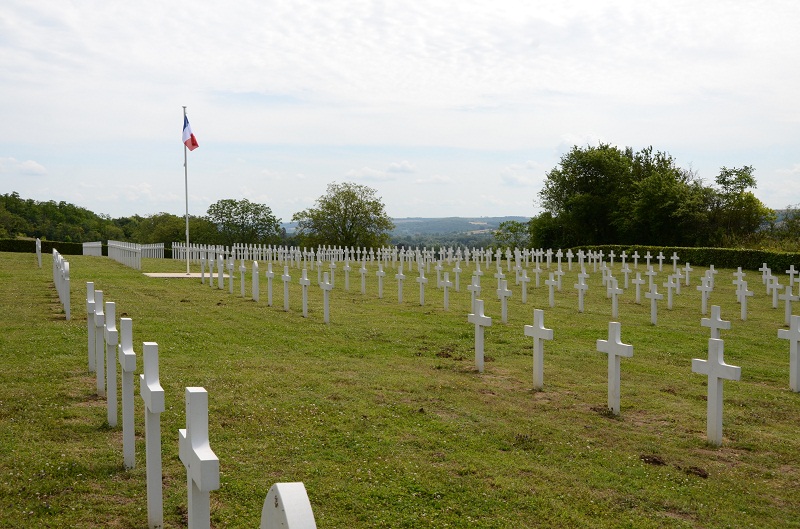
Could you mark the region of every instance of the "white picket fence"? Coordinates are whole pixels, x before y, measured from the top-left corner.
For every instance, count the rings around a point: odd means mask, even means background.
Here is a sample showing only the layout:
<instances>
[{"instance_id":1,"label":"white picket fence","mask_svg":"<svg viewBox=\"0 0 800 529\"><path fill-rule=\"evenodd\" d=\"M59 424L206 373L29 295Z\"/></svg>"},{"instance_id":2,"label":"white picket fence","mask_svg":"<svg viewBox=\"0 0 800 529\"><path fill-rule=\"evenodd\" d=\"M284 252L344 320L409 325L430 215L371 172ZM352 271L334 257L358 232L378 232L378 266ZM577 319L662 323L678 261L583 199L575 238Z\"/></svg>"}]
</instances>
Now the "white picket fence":
<instances>
[{"instance_id":1,"label":"white picket fence","mask_svg":"<svg viewBox=\"0 0 800 529\"><path fill-rule=\"evenodd\" d=\"M108 240L108 256L118 262L137 270L141 270L142 246L139 244Z\"/></svg>"}]
</instances>

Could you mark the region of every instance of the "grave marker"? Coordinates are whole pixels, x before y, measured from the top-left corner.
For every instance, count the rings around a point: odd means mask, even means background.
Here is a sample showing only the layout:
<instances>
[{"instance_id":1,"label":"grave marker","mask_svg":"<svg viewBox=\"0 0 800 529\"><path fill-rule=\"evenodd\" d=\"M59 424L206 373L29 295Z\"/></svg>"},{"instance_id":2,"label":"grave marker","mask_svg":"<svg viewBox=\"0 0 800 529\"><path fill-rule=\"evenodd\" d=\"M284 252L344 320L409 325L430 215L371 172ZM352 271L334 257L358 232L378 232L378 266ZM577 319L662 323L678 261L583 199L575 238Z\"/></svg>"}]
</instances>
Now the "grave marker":
<instances>
[{"instance_id":1,"label":"grave marker","mask_svg":"<svg viewBox=\"0 0 800 529\"><path fill-rule=\"evenodd\" d=\"M641 304L641 286L646 282L641 277L641 273L636 271L636 278L632 282L635 286L635 301L637 304Z\"/></svg>"},{"instance_id":2,"label":"grave marker","mask_svg":"<svg viewBox=\"0 0 800 529\"><path fill-rule=\"evenodd\" d=\"M747 298L753 296L754 292L749 290L747 281L743 281L742 285L742 289L740 293L741 313L741 318L744 322L747 318Z\"/></svg>"},{"instance_id":3,"label":"grave marker","mask_svg":"<svg viewBox=\"0 0 800 529\"><path fill-rule=\"evenodd\" d=\"M790 319L790 327L788 330L784 329L778 329L778 338L789 340L790 346L790 389L794 392L800 392L800 362L798 362L798 342L800 339L800 316L792 315Z\"/></svg>"},{"instance_id":4,"label":"grave marker","mask_svg":"<svg viewBox=\"0 0 800 529\"><path fill-rule=\"evenodd\" d=\"M534 309L533 325L524 325L524 332L525 335L533 338L533 383L534 389L539 390L543 389L543 340L553 340L553 330L545 328L543 322L543 311L540 309Z\"/></svg>"},{"instance_id":5,"label":"grave marker","mask_svg":"<svg viewBox=\"0 0 800 529\"><path fill-rule=\"evenodd\" d=\"M707 313L707 309L708 297L713 288L711 285L712 278L707 273L701 280L701 285L695 288L701 292L701 310L704 315Z\"/></svg>"},{"instance_id":6,"label":"grave marker","mask_svg":"<svg viewBox=\"0 0 800 529\"><path fill-rule=\"evenodd\" d=\"M233 295L233 287L234 269L235 265L234 262L234 258L231 256L228 261L227 267L228 271L228 276L229 294Z\"/></svg>"},{"instance_id":7,"label":"grave marker","mask_svg":"<svg viewBox=\"0 0 800 529\"><path fill-rule=\"evenodd\" d=\"M501 303L501 317L502 323L508 323L507 312L507 300L511 297L512 293L507 287L507 280L503 279L500 286L497 290L497 294L500 299Z\"/></svg>"},{"instance_id":8,"label":"grave marker","mask_svg":"<svg viewBox=\"0 0 800 529\"><path fill-rule=\"evenodd\" d=\"M522 303L525 304L527 303L527 299L528 283L530 282L530 278L527 275L527 270L523 269L521 272L520 283L522 283L521 291L521 295Z\"/></svg>"},{"instance_id":9,"label":"grave marker","mask_svg":"<svg viewBox=\"0 0 800 529\"><path fill-rule=\"evenodd\" d=\"M708 360L692 359L692 372L708 376L707 416L707 436L708 442L718 446L722 445L722 420L723 380L740 380L742 368L724 363L724 341L717 339L709 338Z\"/></svg>"},{"instance_id":10,"label":"grave marker","mask_svg":"<svg viewBox=\"0 0 800 529\"><path fill-rule=\"evenodd\" d=\"M132 469L135 465L135 436L134 413L134 383L133 376L136 369L136 357L132 343L132 320L128 318L120 318L120 337L118 349L118 359L121 371L122 386L121 390L122 400L122 426L123 456L125 469Z\"/></svg>"},{"instance_id":11,"label":"grave marker","mask_svg":"<svg viewBox=\"0 0 800 529\"><path fill-rule=\"evenodd\" d=\"M94 319L95 305L95 299L94 282L87 282L87 296L86 300L88 339L88 369L90 373L95 371L95 339L94 335L95 329Z\"/></svg>"},{"instance_id":12,"label":"grave marker","mask_svg":"<svg viewBox=\"0 0 800 529\"><path fill-rule=\"evenodd\" d=\"M299 282L302 288L302 313L303 317L308 317L308 288L311 282L307 275L307 269L303 267L301 274L302 274L301 278Z\"/></svg>"},{"instance_id":13,"label":"grave marker","mask_svg":"<svg viewBox=\"0 0 800 529\"><path fill-rule=\"evenodd\" d=\"M313 513L304 484L300 481L291 483L276 483L270 489L263 504L261 516L260 529L317 529Z\"/></svg>"},{"instance_id":14,"label":"grave marker","mask_svg":"<svg viewBox=\"0 0 800 529\"><path fill-rule=\"evenodd\" d=\"M240 263L239 271L240 273L240 291L241 297L245 298L245 279L246 267L243 259Z\"/></svg>"},{"instance_id":15,"label":"grave marker","mask_svg":"<svg viewBox=\"0 0 800 529\"><path fill-rule=\"evenodd\" d=\"M549 287L549 305L552 309L555 305L554 296L554 289L557 285L557 280L554 279L554 274L551 272L549 275L549 279L544 282Z\"/></svg>"},{"instance_id":16,"label":"grave marker","mask_svg":"<svg viewBox=\"0 0 800 529\"><path fill-rule=\"evenodd\" d=\"M258 261L253 261L252 270L252 297L255 302L259 302L260 296L259 273L259 266Z\"/></svg>"},{"instance_id":17,"label":"grave marker","mask_svg":"<svg viewBox=\"0 0 800 529\"><path fill-rule=\"evenodd\" d=\"M105 350L104 335L105 315L103 311L103 291L95 290L95 305L94 322L95 328L94 332L95 336L95 357L96 379L96 384L97 396L106 397L105 386Z\"/></svg>"},{"instance_id":18,"label":"grave marker","mask_svg":"<svg viewBox=\"0 0 800 529\"><path fill-rule=\"evenodd\" d=\"M657 325L657 301L663 299L663 294L659 294L657 291L657 286L653 284L651 290L645 293L645 297L651 300L651 325Z\"/></svg>"},{"instance_id":19,"label":"grave marker","mask_svg":"<svg viewBox=\"0 0 800 529\"><path fill-rule=\"evenodd\" d=\"M420 267L419 273L419 277L416 278L416 280L419 284L419 293L420 305L423 306L425 301L425 286L428 282L428 280L424 274L424 270Z\"/></svg>"},{"instance_id":20,"label":"grave marker","mask_svg":"<svg viewBox=\"0 0 800 529\"><path fill-rule=\"evenodd\" d=\"M477 296L479 296L481 291L480 282L479 276L475 275L472 278L472 282L467 288L471 294L471 307L473 312L477 311L475 303Z\"/></svg>"},{"instance_id":21,"label":"grave marker","mask_svg":"<svg viewBox=\"0 0 800 529\"><path fill-rule=\"evenodd\" d=\"M268 298L268 306L272 306L273 300L273 283L274 273L272 269L272 262L267 262L267 270L265 273L265 277L267 278L267 282L268 292L267 290Z\"/></svg>"},{"instance_id":22,"label":"grave marker","mask_svg":"<svg viewBox=\"0 0 800 529\"><path fill-rule=\"evenodd\" d=\"M188 529L210 529L210 491L220 488L219 467L219 459L209 446L208 425L208 395L205 389L201 387L187 387L185 391L186 407L186 429L179 429L179 458L186 468L187 474L188 509Z\"/></svg>"},{"instance_id":23,"label":"grave marker","mask_svg":"<svg viewBox=\"0 0 800 529\"><path fill-rule=\"evenodd\" d=\"M448 272L444 272L444 279L442 282L444 301L444 309L445 311L449 310L449 290L454 284L449 280L449 276Z\"/></svg>"},{"instance_id":24,"label":"grave marker","mask_svg":"<svg viewBox=\"0 0 800 529\"><path fill-rule=\"evenodd\" d=\"M492 321L490 317L485 316L483 310L483 300L479 299L475 299L474 303L475 309L474 313L468 315L468 322L475 324L475 361L478 372L483 373L484 369L484 328L491 326Z\"/></svg>"},{"instance_id":25,"label":"grave marker","mask_svg":"<svg viewBox=\"0 0 800 529\"><path fill-rule=\"evenodd\" d=\"M633 346L621 343L621 326L619 322L609 322L608 335L608 340L597 340L597 351L608 354L608 408L615 415L619 415L620 411L620 381L621 357L633 357Z\"/></svg>"},{"instance_id":26,"label":"grave marker","mask_svg":"<svg viewBox=\"0 0 800 529\"><path fill-rule=\"evenodd\" d=\"M379 268L376 274L378 278L378 298L381 299L383 298L383 279L386 274L383 269L383 265L379 261Z\"/></svg>"},{"instance_id":27,"label":"grave marker","mask_svg":"<svg viewBox=\"0 0 800 529\"><path fill-rule=\"evenodd\" d=\"M800 296L792 295L792 286L786 286L783 294L779 295L778 297L785 302L785 320L784 322L787 326L790 322L790 320L792 313L792 302L800 300Z\"/></svg>"},{"instance_id":28,"label":"grave marker","mask_svg":"<svg viewBox=\"0 0 800 529\"><path fill-rule=\"evenodd\" d=\"M319 285L323 291L324 315L324 323L328 324L330 323L329 312L329 296L330 292L333 288L333 284L329 282L328 277L328 273L324 272L324 281Z\"/></svg>"},{"instance_id":29,"label":"grave marker","mask_svg":"<svg viewBox=\"0 0 800 529\"><path fill-rule=\"evenodd\" d=\"M617 280L612 277L609 282L609 287L606 289L611 296L612 302L612 318L618 318L618 298L624 291L618 287Z\"/></svg>"},{"instance_id":30,"label":"grave marker","mask_svg":"<svg viewBox=\"0 0 800 529\"><path fill-rule=\"evenodd\" d=\"M145 405L146 470L147 492L148 525L150 529L159 529L163 527L162 478L161 441L160 415L165 409L164 393L159 380L158 357L158 344L153 342L143 342L143 373L140 377L140 393Z\"/></svg>"},{"instance_id":31,"label":"grave marker","mask_svg":"<svg viewBox=\"0 0 800 529\"><path fill-rule=\"evenodd\" d=\"M105 302L105 318L104 333L106 361L107 407L107 420L110 427L116 427L118 418L117 413L117 375L116 371L117 357L118 333L116 326L116 314L114 302Z\"/></svg>"},{"instance_id":32,"label":"grave marker","mask_svg":"<svg viewBox=\"0 0 800 529\"><path fill-rule=\"evenodd\" d=\"M291 280L291 276L289 272L289 265L284 266L284 273L281 277L283 284L284 311L289 312L289 284Z\"/></svg>"},{"instance_id":33,"label":"grave marker","mask_svg":"<svg viewBox=\"0 0 800 529\"><path fill-rule=\"evenodd\" d=\"M588 285L584 282L588 275L584 273L579 273L578 278L579 282L573 286L578 290L578 310L581 314L584 310L584 294L588 289Z\"/></svg>"},{"instance_id":34,"label":"grave marker","mask_svg":"<svg viewBox=\"0 0 800 529\"><path fill-rule=\"evenodd\" d=\"M711 332L711 338L720 339L720 330L729 330L731 327L731 321L722 320L720 314L720 306L716 305L712 305L711 309L711 318L701 318L701 325L710 328Z\"/></svg>"}]
</instances>

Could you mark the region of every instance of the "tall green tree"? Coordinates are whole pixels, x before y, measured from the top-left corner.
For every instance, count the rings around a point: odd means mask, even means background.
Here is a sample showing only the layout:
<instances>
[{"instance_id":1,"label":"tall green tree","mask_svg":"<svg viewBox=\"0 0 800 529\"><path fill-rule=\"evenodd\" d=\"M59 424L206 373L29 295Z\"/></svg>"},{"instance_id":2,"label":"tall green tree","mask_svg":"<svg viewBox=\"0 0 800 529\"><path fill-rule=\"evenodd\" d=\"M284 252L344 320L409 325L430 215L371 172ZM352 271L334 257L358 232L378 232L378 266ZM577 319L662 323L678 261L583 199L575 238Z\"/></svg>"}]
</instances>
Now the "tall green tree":
<instances>
[{"instance_id":1,"label":"tall green tree","mask_svg":"<svg viewBox=\"0 0 800 529\"><path fill-rule=\"evenodd\" d=\"M716 199L712 214L717 231L716 237L722 244L735 244L745 239L775 220L775 212L768 208L749 190L757 187L753 166L744 166L740 168L729 168L722 166L715 180L718 187Z\"/></svg>"},{"instance_id":2,"label":"tall green tree","mask_svg":"<svg viewBox=\"0 0 800 529\"><path fill-rule=\"evenodd\" d=\"M230 199L222 199L208 207L206 218L217 228L219 236L219 244L232 245L236 243L249 244L267 244L280 242L282 233L280 220L273 215L271 208L265 205L251 202L247 199L238 200Z\"/></svg>"},{"instance_id":3,"label":"tall green tree","mask_svg":"<svg viewBox=\"0 0 800 529\"><path fill-rule=\"evenodd\" d=\"M526 248L530 246L530 223L511 220L499 223L498 229L493 232L494 239L500 247L517 248Z\"/></svg>"},{"instance_id":4,"label":"tall green tree","mask_svg":"<svg viewBox=\"0 0 800 529\"><path fill-rule=\"evenodd\" d=\"M346 182L339 184L333 182L327 186L327 193L316 200L315 206L294 214L292 220L298 223L298 235L302 244L313 247L319 245L334 245L352 247L374 247L389 244L389 232L395 227L387 213L384 205L376 190L364 185Z\"/></svg>"}]
</instances>

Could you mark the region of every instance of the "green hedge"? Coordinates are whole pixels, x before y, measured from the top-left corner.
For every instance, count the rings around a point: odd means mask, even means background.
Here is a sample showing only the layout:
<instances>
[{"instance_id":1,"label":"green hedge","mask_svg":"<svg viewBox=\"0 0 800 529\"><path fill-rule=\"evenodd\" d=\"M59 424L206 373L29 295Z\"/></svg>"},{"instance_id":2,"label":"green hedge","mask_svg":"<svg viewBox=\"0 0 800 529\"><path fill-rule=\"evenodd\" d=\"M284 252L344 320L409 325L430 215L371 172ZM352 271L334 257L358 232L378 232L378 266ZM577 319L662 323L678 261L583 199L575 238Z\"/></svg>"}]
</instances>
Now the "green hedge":
<instances>
[{"instance_id":1,"label":"green hedge","mask_svg":"<svg viewBox=\"0 0 800 529\"><path fill-rule=\"evenodd\" d=\"M82 243L50 241L42 241L42 254L51 254L54 247L61 255L82 255L83 251ZM35 253L36 249L35 240L19 239L0 239L0 251L5 252Z\"/></svg>"},{"instance_id":2,"label":"green hedge","mask_svg":"<svg viewBox=\"0 0 800 529\"><path fill-rule=\"evenodd\" d=\"M573 253L577 253L579 249L595 251L603 251L606 255L612 250L618 257L624 250L629 257L636 251L640 256L640 262L645 262L643 257L649 251L653 258L653 264L658 262L654 259L661 251L665 257L664 263L672 265L671 257L674 251L680 259L680 263L688 262L693 265L709 267L712 263L715 267L734 269L740 267L744 270L758 270L764 263L776 273L784 273L792 265L800 271L800 253L788 253L759 250L723 248L687 247L668 247L650 246L600 245L598 246L585 246L573 248Z\"/></svg>"}]
</instances>

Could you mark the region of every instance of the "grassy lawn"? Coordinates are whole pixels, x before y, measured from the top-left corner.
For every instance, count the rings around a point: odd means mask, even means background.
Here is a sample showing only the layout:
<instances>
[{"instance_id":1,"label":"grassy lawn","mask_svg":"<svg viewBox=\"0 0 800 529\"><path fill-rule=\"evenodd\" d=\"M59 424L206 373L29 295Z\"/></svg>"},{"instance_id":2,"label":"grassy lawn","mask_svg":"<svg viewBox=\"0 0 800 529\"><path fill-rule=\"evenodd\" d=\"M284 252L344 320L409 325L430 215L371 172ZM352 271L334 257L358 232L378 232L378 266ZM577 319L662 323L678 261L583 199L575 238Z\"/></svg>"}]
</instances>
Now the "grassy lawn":
<instances>
[{"instance_id":1,"label":"grassy lawn","mask_svg":"<svg viewBox=\"0 0 800 529\"><path fill-rule=\"evenodd\" d=\"M278 481L304 481L320 528L387 527L634 527L800 527L800 395L789 391L789 343L776 337L784 318L783 305L774 310L757 271L746 272L751 291L749 318L741 322L730 270L720 270L708 305L717 304L733 328L722 332L727 363L742 367L742 381L724 383L724 446L714 447L705 442L706 377L691 372L691 358L707 358L709 330L700 326L700 266L668 312L664 284L671 262L656 279L665 298L659 305L658 326L650 325L649 299L636 305L632 287L619 300L623 341L634 346L634 357L622 359L620 416L606 412L607 356L596 351L596 339L606 339L612 310L598 273L591 273L584 314L577 311L577 266L565 275L553 309L548 306L548 288L530 283L526 305L510 272L509 324L501 324L494 264L481 281L486 314L494 319L486 334L486 367L482 375L474 368L474 327L468 323L470 273L462 273L460 293L451 291L448 312L432 266L422 307L415 273L405 272L403 304L398 303L395 270L388 266L383 299L377 297L376 267L370 267L366 295L361 296L358 266L350 273L350 290L346 292L340 264L331 298L331 325L324 325L316 270L310 271L309 318L302 318L300 270L291 268L290 311L283 311L282 266L275 266L273 306L268 306L263 262L260 303L247 298L240 298L238 280L233 295L190 279L153 279L104 257L69 256L72 279L72 321L66 321L52 283L50 256L37 269L33 255L0 253L0 361L0 527L146 527L143 406L136 387L136 469L123 468L121 430L107 425L105 402L95 395L94 376L87 372L85 282L90 281L117 305L117 317L132 317L138 374L142 370L141 342L157 341L167 410L161 415L165 527L180 527L186 524L186 472L178 458L178 429L185 427L184 387L201 385L209 391L209 441L220 460L222 487L211 494L213 527L256 527L268 488ZM532 341L522 333L535 308L545 309L545 326L554 330L554 340L545 343L544 391L532 391ZM181 261L144 260L145 271L185 271Z\"/></svg>"}]
</instances>

